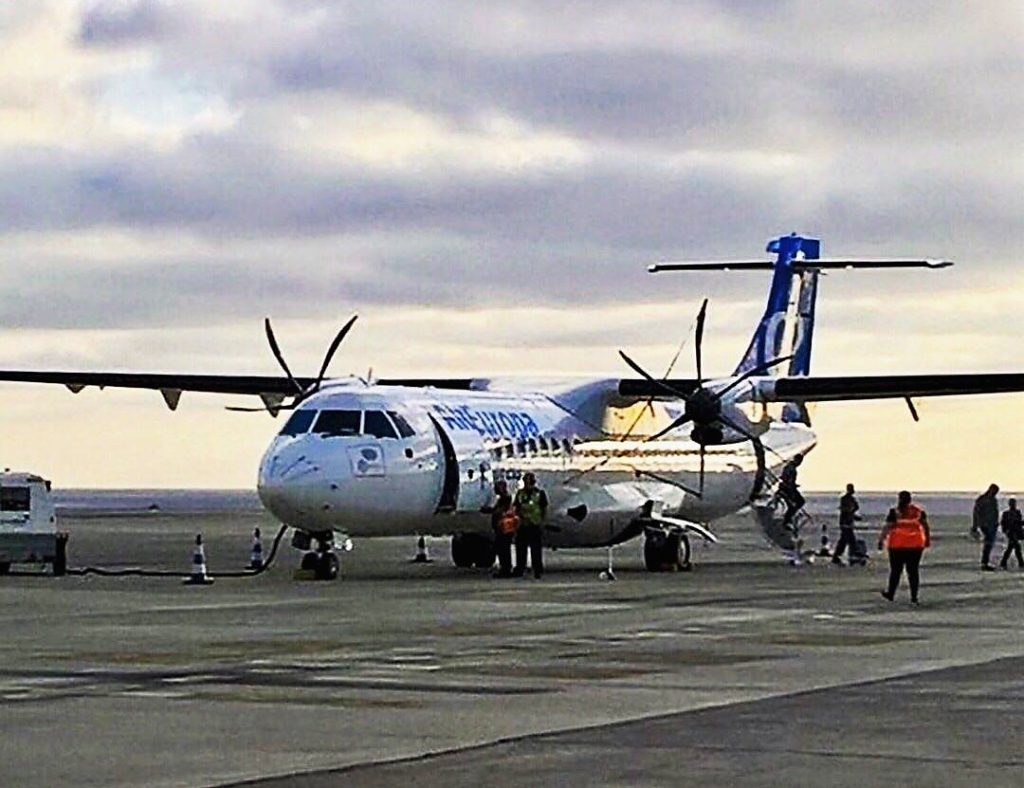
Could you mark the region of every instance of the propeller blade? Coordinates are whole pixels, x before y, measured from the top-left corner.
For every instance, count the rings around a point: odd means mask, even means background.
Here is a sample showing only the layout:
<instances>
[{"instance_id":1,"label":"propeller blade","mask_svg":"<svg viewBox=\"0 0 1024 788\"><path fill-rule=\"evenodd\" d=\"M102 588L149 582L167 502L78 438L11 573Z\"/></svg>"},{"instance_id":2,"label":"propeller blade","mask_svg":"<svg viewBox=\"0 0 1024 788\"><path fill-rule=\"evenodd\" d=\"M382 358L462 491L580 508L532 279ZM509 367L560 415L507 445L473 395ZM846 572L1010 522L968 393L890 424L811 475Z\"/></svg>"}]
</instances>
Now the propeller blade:
<instances>
[{"instance_id":1,"label":"propeller blade","mask_svg":"<svg viewBox=\"0 0 1024 788\"><path fill-rule=\"evenodd\" d=\"M705 462L706 448L705 444L701 443L699 457L700 461L699 470L699 493L701 497L703 497L705 476Z\"/></svg>"},{"instance_id":2,"label":"propeller blade","mask_svg":"<svg viewBox=\"0 0 1024 788\"><path fill-rule=\"evenodd\" d=\"M727 417L719 415L718 421L725 426L742 435L749 440L754 441L758 440L757 436L754 435Z\"/></svg>"},{"instance_id":3,"label":"propeller blade","mask_svg":"<svg viewBox=\"0 0 1024 788\"><path fill-rule=\"evenodd\" d=\"M650 471L638 469L634 469L634 473L638 476L643 476L651 478L655 480L675 487L699 499L702 498L700 492L687 486L676 480L670 478Z\"/></svg>"},{"instance_id":4,"label":"propeller blade","mask_svg":"<svg viewBox=\"0 0 1024 788\"><path fill-rule=\"evenodd\" d=\"M656 440L662 437L669 432L686 423L692 420L690 417L684 414L685 415L679 417L669 425L653 435L646 438L644 442L648 442Z\"/></svg>"},{"instance_id":5,"label":"propeller blade","mask_svg":"<svg viewBox=\"0 0 1024 788\"><path fill-rule=\"evenodd\" d=\"M703 381L702 366L702 344L708 300L709 299L705 298L698 314L695 337L696 373L699 387Z\"/></svg>"},{"instance_id":6,"label":"propeller blade","mask_svg":"<svg viewBox=\"0 0 1024 788\"><path fill-rule=\"evenodd\" d=\"M337 334L329 347L325 356L321 367L313 390L316 391L320 389L324 377L331 361L339 346L351 329L359 315L353 315L341 329Z\"/></svg>"},{"instance_id":7,"label":"propeller blade","mask_svg":"<svg viewBox=\"0 0 1024 788\"><path fill-rule=\"evenodd\" d=\"M659 379L654 377L633 360L623 351L619 349L619 354L626 363L636 372L649 381L657 385L674 397L685 400L686 395L670 386Z\"/></svg>"},{"instance_id":8,"label":"propeller blade","mask_svg":"<svg viewBox=\"0 0 1024 788\"><path fill-rule=\"evenodd\" d=\"M722 390L715 395L719 400L727 393L739 385L744 381L752 377L764 374L768 370L785 362L790 360L794 357L791 355L777 358L771 361L756 367L744 373Z\"/></svg>"},{"instance_id":9,"label":"propeller blade","mask_svg":"<svg viewBox=\"0 0 1024 788\"><path fill-rule=\"evenodd\" d=\"M275 337L269 317L265 319L265 331L272 353L295 388L297 394L301 394L303 390L301 386L296 380L285 360Z\"/></svg>"}]
</instances>

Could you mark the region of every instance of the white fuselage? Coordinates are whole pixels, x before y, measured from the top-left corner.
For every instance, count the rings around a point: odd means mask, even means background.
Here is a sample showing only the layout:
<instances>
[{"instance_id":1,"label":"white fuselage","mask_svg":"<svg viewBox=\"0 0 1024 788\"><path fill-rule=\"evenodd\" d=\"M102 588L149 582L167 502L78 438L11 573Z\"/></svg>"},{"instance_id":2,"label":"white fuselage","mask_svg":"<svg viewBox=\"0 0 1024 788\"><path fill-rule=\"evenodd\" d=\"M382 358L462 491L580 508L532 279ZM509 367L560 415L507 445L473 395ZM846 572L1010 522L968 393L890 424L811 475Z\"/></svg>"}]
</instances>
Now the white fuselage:
<instances>
[{"instance_id":1,"label":"white fuselage","mask_svg":"<svg viewBox=\"0 0 1024 788\"><path fill-rule=\"evenodd\" d=\"M616 540L629 527L649 500L658 503L664 513L703 524L736 511L749 502L758 466L749 441L708 447L703 497L684 492L698 488L699 447L681 430L657 441L611 440L542 391L508 392L378 386L347 382L327 387L304 401L266 451L260 466L258 488L262 503L284 524L312 532L339 531L352 536L443 535L459 532L489 532L491 520L480 510L493 501L493 482L505 478L513 491L522 473L532 470L550 499L545 540L552 547L600 546ZM774 422L762 435L770 468L814 446L814 432L802 425Z\"/></svg>"}]
</instances>

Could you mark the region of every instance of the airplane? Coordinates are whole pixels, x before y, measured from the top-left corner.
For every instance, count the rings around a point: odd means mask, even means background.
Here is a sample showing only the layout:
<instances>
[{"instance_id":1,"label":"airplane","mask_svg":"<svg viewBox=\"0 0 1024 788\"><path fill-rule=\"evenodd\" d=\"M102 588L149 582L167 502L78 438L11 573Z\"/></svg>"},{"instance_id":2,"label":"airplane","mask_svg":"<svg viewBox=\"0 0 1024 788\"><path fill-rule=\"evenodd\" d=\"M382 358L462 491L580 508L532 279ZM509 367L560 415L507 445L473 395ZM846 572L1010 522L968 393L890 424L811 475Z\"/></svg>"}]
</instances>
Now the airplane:
<instances>
[{"instance_id":1,"label":"airplane","mask_svg":"<svg viewBox=\"0 0 1024 788\"><path fill-rule=\"evenodd\" d=\"M357 318L353 316L334 337L316 377L294 377L284 358L268 318L264 333L285 376L252 376L0 370L0 381L64 385L76 393L89 386L158 390L173 411L184 391L260 396L262 407L229 406L229 410L290 414L260 460L257 488L262 503L281 523L294 529L292 545L305 552L300 565L320 579L336 579L340 563L334 547L354 537L414 535L451 536L452 560L458 567L492 567L495 553L487 509L496 479L508 479L513 490L525 472L533 472L550 501L544 532L545 546L556 548L608 548L643 535L645 567L653 571L691 566L690 537L715 542L711 522L749 507L767 537L782 548L799 549L799 531L792 523L781 524L776 471L787 462L815 448L807 403L903 397L916 420L913 397L1024 391L1024 373L824 377L810 375L818 280L823 270L943 268L953 264L943 260L866 260L821 258L819 240L794 234L770 240L766 250L775 259L655 264L649 271L771 271L766 309L732 375L705 378L701 354L708 301L703 303L694 325L696 377L680 378L653 375L620 350L621 358L639 377L586 379L434 378L365 380L357 377L328 378L326 369Z\"/></svg>"}]
</instances>

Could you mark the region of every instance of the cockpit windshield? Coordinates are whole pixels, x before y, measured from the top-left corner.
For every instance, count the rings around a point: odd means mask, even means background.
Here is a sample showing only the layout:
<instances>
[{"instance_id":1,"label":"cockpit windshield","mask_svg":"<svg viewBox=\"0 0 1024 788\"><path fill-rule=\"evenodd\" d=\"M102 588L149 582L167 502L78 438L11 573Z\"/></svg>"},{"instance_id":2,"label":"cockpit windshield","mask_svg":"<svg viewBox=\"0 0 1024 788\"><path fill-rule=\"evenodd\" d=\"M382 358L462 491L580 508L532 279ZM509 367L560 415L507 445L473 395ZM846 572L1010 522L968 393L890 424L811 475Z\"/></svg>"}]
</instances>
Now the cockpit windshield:
<instances>
[{"instance_id":1,"label":"cockpit windshield","mask_svg":"<svg viewBox=\"0 0 1024 788\"><path fill-rule=\"evenodd\" d=\"M409 438L415 435L415 430L401 414L393 411L367 410L368 411L335 409L318 411L310 409L295 411L281 430L280 436L296 436L309 432L311 427L313 432L326 437L363 435L378 438Z\"/></svg>"},{"instance_id":2,"label":"cockpit windshield","mask_svg":"<svg viewBox=\"0 0 1024 788\"><path fill-rule=\"evenodd\" d=\"M399 436L383 411L365 411L365 417L364 430L365 434L379 438L396 438Z\"/></svg>"},{"instance_id":3,"label":"cockpit windshield","mask_svg":"<svg viewBox=\"0 0 1024 788\"><path fill-rule=\"evenodd\" d=\"M318 434L329 436L361 435L361 428L362 412L357 410L322 410L317 419L313 431Z\"/></svg>"},{"instance_id":4,"label":"cockpit windshield","mask_svg":"<svg viewBox=\"0 0 1024 788\"><path fill-rule=\"evenodd\" d=\"M309 429L317 412L313 410L299 410L294 412L285 424L279 435L289 436L293 436L306 433Z\"/></svg>"},{"instance_id":5,"label":"cockpit windshield","mask_svg":"<svg viewBox=\"0 0 1024 788\"><path fill-rule=\"evenodd\" d=\"M389 411L387 412L402 438L408 438L415 435L415 431L404 416L394 411Z\"/></svg>"}]
</instances>

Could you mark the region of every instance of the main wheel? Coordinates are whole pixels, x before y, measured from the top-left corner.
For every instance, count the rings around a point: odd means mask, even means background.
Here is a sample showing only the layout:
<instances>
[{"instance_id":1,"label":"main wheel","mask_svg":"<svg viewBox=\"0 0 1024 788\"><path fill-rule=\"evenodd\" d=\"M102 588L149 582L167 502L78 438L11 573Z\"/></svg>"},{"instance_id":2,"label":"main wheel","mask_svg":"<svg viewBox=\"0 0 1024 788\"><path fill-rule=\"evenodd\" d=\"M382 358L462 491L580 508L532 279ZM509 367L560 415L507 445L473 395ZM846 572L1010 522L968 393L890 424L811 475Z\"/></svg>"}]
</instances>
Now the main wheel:
<instances>
[{"instance_id":1,"label":"main wheel","mask_svg":"<svg viewBox=\"0 0 1024 788\"><path fill-rule=\"evenodd\" d=\"M669 545L669 537L661 531L651 530L646 533L643 547L645 568L651 572L662 572L674 564L676 559L674 546Z\"/></svg>"},{"instance_id":2,"label":"main wheel","mask_svg":"<svg viewBox=\"0 0 1024 788\"><path fill-rule=\"evenodd\" d=\"M691 548L688 536L684 533L676 533L668 534L655 530L647 531L644 543L644 560L647 570L653 572L660 572L680 570L689 570L691 566Z\"/></svg>"},{"instance_id":3,"label":"main wheel","mask_svg":"<svg viewBox=\"0 0 1024 788\"><path fill-rule=\"evenodd\" d=\"M688 571L692 570L691 557L691 545L687 533L681 533L674 536L676 543L676 561L678 569L682 571Z\"/></svg>"},{"instance_id":4,"label":"main wheel","mask_svg":"<svg viewBox=\"0 0 1024 788\"><path fill-rule=\"evenodd\" d=\"M453 535L451 543L451 553L453 562L457 567L464 568L472 567L474 563L474 552L471 537L471 535L459 532Z\"/></svg>"},{"instance_id":5,"label":"main wheel","mask_svg":"<svg viewBox=\"0 0 1024 788\"><path fill-rule=\"evenodd\" d=\"M474 556L473 563L477 568L486 569L493 567L496 557L496 548L494 542L486 537L478 536L474 551Z\"/></svg>"}]
</instances>

